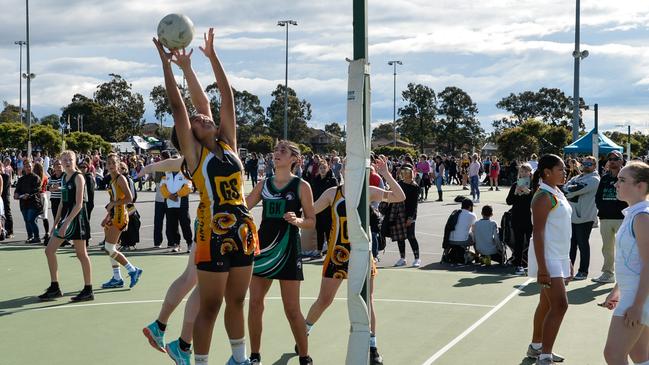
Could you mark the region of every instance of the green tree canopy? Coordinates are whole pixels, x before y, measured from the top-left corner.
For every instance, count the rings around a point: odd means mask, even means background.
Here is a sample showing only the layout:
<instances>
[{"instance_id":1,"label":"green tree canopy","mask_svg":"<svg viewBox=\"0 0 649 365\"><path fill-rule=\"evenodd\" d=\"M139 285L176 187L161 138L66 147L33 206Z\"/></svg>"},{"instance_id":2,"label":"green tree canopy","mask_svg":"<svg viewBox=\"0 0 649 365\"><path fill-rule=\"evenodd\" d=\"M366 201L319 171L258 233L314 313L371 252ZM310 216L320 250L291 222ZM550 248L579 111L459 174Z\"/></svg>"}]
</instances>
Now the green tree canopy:
<instances>
[{"instance_id":1,"label":"green tree canopy","mask_svg":"<svg viewBox=\"0 0 649 365\"><path fill-rule=\"evenodd\" d=\"M447 87L437 95L438 103L437 109L438 115L438 122L435 129L436 133L436 139L437 144L444 152L451 153L461 150L469 150L471 147L480 145L484 139L484 132L477 118L478 108L469 95L463 90L457 87Z\"/></svg>"},{"instance_id":2,"label":"green tree canopy","mask_svg":"<svg viewBox=\"0 0 649 365\"><path fill-rule=\"evenodd\" d=\"M156 85L151 91L149 97L155 109L154 112L156 118L160 123L164 122L166 116L170 116L172 114L165 87L162 85ZM181 85L177 85L180 91L184 101L188 114L191 115L195 113L195 109L192 103L188 90Z\"/></svg>"},{"instance_id":3,"label":"green tree canopy","mask_svg":"<svg viewBox=\"0 0 649 365\"><path fill-rule=\"evenodd\" d=\"M33 147L42 149L42 150L55 155L61 152L62 143L62 139L60 131L53 129L50 125L36 124L32 126L31 136L32 142Z\"/></svg>"},{"instance_id":4,"label":"green tree canopy","mask_svg":"<svg viewBox=\"0 0 649 365\"><path fill-rule=\"evenodd\" d=\"M418 155L417 151L413 148L407 147L402 147L384 146L373 149L374 155L378 155L382 154L389 157L399 157L408 154L412 156L416 156Z\"/></svg>"},{"instance_id":5,"label":"green tree canopy","mask_svg":"<svg viewBox=\"0 0 649 365\"><path fill-rule=\"evenodd\" d=\"M92 134L85 132L73 132L65 136L66 144L67 148L73 150L78 151L82 153L89 153L95 150L101 150L103 154L109 152L113 149L110 144L101 138L101 136Z\"/></svg>"},{"instance_id":6,"label":"green tree canopy","mask_svg":"<svg viewBox=\"0 0 649 365\"><path fill-rule=\"evenodd\" d=\"M308 142L310 134L307 123L312 117L311 104L304 99L300 100L293 89L288 87L288 126L287 130L288 140L300 143ZM269 134L273 137L282 139L284 134L284 93L285 89L284 85L279 84L271 95L273 99L265 112L269 120Z\"/></svg>"},{"instance_id":7,"label":"green tree canopy","mask_svg":"<svg viewBox=\"0 0 649 365\"><path fill-rule=\"evenodd\" d=\"M130 84L118 74L109 74L111 80L107 82L100 84L94 94L94 101L104 107L105 116L112 130L112 139L110 135L108 140L117 141L121 141L130 136L140 134L143 123L144 107L144 103L142 94L132 92L132 85Z\"/></svg>"},{"instance_id":8,"label":"green tree canopy","mask_svg":"<svg viewBox=\"0 0 649 365\"><path fill-rule=\"evenodd\" d=\"M58 131L61 129L60 117L58 115L54 114L50 114L41 118L40 123L42 125L47 125Z\"/></svg>"},{"instance_id":9,"label":"green tree canopy","mask_svg":"<svg viewBox=\"0 0 649 365\"><path fill-rule=\"evenodd\" d=\"M372 140L385 139L390 140L394 140L394 127L392 123L384 123L379 125L372 130ZM403 139L401 138L397 133L397 138Z\"/></svg>"},{"instance_id":10,"label":"green tree canopy","mask_svg":"<svg viewBox=\"0 0 649 365\"><path fill-rule=\"evenodd\" d=\"M571 142L571 132L567 127L550 125L535 119L530 119L519 126L503 130L496 138L499 155L508 160L517 159L527 159L533 153L540 155L550 153L561 155L563 154L563 148Z\"/></svg>"},{"instance_id":11,"label":"green tree canopy","mask_svg":"<svg viewBox=\"0 0 649 365\"><path fill-rule=\"evenodd\" d=\"M398 124L400 133L414 143L418 144L422 152L425 143L433 141L437 111L437 99L434 90L430 87L419 84L409 83L406 90L402 91L402 98L406 104L398 110L399 117Z\"/></svg>"},{"instance_id":12,"label":"green tree canopy","mask_svg":"<svg viewBox=\"0 0 649 365\"><path fill-rule=\"evenodd\" d=\"M265 135L261 136L255 136L251 138L248 143L248 147L247 147L250 152L262 153L264 154L272 152L275 144L275 140L272 137Z\"/></svg>"},{"instance_id":13,"label":"green tree canopy","mask_svg":"<svg viewBox=\"0 0 649 365\"><path fill-rule=\"evenodd\" d=\"M28 130L26 126L18 122L5 122L0 124L0 145L4 148L16 148L22 150L26 148L28 135Z\"/></svg>"}]
</instances>

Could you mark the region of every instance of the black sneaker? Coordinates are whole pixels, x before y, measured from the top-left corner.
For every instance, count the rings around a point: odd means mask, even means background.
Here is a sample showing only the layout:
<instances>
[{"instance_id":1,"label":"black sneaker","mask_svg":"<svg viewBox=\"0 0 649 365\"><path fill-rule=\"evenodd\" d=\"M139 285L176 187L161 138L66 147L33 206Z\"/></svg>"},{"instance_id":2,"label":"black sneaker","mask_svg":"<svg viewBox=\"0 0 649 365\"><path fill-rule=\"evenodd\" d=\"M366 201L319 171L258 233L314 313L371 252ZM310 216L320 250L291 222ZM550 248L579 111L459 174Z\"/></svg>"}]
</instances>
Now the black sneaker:
<instances>
[{"instance_id":1,"label":"black sneaker","mask_svg":"<svg viewBox=\"0 0 649 365\"><path fill-rule=\"evenodd\" d=\"M82 290L78 295L71 298L70 300L73 302L91 301L94 300L94 295L92 290Z\"/></svg>"},{"instance_id":2,"label":"black sneaker","mask_svg":"<svg viewBox=\"0 0 649 365\"><path fill-rule=\"evenodd\" d=\"M31 239L26 243L35 244L40 244L41 242L40 238L39 237L35 237Z\"/></svg>"},{"instance_id":3,"label":"black sneaker","mask_svg":"<svg viewBox=\"0 0 649 365\"><path fill-rule=\"evenodd\" d=\"M53 299L59 298L63 296L62 293L59 288L56 289L48 288L44 294L38 296L38 298L42 301L46 301L55 300Z\"/></svg>"},{"instance_id":4,"label":"black sneaker","mask_svg":"<svg viewBox=\"0 0 649 365\"><path fill-rule=\"evenodd\" d=\"M299 358L299 364L302 365L313 365L313 361L311 357L307 355L307 356Z\"/></svg>"},{"instance_id":5,"label":"black sneaker","mask_svg":"<svg viewBox=\"0 0 649 365\"><path fill-rule=\"evenodd\" d=\"M370 365L383 365L383 361L382 357L378 352L377 348L375 347L370 347Z\"/></svg>"}]
</instances>

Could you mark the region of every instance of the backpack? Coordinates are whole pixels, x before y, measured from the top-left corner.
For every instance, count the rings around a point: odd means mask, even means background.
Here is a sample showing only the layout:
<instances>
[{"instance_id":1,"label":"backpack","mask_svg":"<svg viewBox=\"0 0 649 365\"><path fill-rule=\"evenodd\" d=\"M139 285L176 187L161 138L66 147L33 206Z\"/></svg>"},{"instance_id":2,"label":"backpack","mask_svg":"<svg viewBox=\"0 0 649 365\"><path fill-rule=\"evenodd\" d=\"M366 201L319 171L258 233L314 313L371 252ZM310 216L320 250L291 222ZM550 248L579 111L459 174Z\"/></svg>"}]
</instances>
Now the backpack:
<instances>
[{"instance_id":1,"label":"backpack","mask_svg":"<svg viewBox=\"0 0 649 365\"><path fill-rule=\"evenodd\" d=\"M514 240L513 235L512 214L511 210L507 210L509 211L504 212L500 224L499 237L501 242L505 245L510 247L513 251Z\"/></svg>"},{"instance_id":2,"label":"backpack","mask_svg":"<svg viewBox=\"0 0 649 365\"><path fill-rule=\"evenodd\" d=\"M461 214L461 209L456 209L458 210L454 210L448 218L445 225L444 231L444 235L443 239L442 246L443 249L447 249L449 247L448 240L449 242L450 233L454 230L459 218L460 212Z\"/></svg>"}]
</instances>

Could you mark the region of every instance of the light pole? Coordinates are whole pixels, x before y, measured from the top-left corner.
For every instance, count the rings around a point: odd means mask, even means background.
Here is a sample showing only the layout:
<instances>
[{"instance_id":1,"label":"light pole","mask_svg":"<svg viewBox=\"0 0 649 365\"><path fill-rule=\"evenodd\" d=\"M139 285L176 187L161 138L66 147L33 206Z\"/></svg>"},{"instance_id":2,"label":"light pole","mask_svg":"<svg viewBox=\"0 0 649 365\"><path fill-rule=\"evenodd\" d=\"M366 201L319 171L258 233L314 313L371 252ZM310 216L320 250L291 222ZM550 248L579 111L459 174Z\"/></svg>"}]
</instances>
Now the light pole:
<instances>
[{"instance_id":1,"label":"light pole","mask_svg":"<svg viewBox=\"0 0 649 365\"><path fill-rule=\"evenodd\" d=\"M396 71L397 65L402 65L402 62L398 60L393 60L388 62L388 66L389 65L393 66L393 123L394 137L393 144L395 148L397 144L396 118L396 79L397 73Z\"/></svg>"},{"instance_id":2,"label":"light pole","mask_svg":"<svg viewBox=\"0 0 649 365\"><path fill-rule=\"evenodd\" d=\"M573 141L577 140L579 136L579 103L580 105L579 85L580 61L589 56L588 50L580 51L580 0L576 0L576 17L575 40L575 49L572 54L574 61L574 84L573 107Z\"/></svg>"},{"instance_id":3,"label":"light pole","mask_svg":"<svg viewBox=\"0 0 649 365\"><path fill-rule=\"evenodd\" d=\"M31 141L31 125L32 121L31 112L31 80L36 76L30 72L30 35L29 31L30 27L29 18L29 0L25 0L26 6L26 73L22 75L27 81L26 85L27 105L28 131L28 156L31 157L32 148Z\"/></svg>"},{"instance_id":4,"label":"light pole","mask_svg":"<svg viewBox=\"0 0 649 365\"><path fill-rule=\"evenodd\" d=\"M617 127L627 127L627 144L626 148L627 160L631 160L631 125L629 124L618 124Z\"/></svg>"},{"instance_id":5,"label":"light pole","mask_svg":"<svg viewBox=\"0 0 649 365\"><path fill-rule=\"evenodd\" d=\"M26 41L15 41L14 44L19 45L20 49L19 64L19 110L20 120L21 124L23 122L22 101L22 63L23 65L22 58L23 51L22 49L25 44L26 46Z\"/></svg>"},{"instance_id":6,"label":"light pole","mask_svg":"<svg viewBox=\"0 0 649 365\"><path fill-rule=\"evenodd\" d=\"M288 127L288 85L287 87L288 81L288 42L289 26L292 25L297 26L297 22L293 20L281 20L276 24L279 26L286 27L286 40L285 73L285 82L284 105L284 140L288 139L287 135Z\"/></svg>"}]
</instances>

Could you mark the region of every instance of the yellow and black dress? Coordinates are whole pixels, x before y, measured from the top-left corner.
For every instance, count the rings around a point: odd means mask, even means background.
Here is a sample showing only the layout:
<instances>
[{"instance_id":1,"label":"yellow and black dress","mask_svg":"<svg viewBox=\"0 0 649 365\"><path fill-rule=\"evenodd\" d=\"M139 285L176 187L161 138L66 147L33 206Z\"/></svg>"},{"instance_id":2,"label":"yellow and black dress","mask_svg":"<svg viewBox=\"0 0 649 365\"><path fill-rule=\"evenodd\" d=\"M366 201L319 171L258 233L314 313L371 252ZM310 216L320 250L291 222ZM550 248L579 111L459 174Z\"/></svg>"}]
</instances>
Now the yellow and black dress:
<instances>
[{"instance_id":1,"label":"yellow and black dress","mask_svg":"<svg viewBox=\"0 0 649 365\"><path fill-rule=\"evenodd\" d=\"M341 186L337 186L335 197L331 206L332 224L329 236L327 253L323 265L323 276L329 278L342 279L346 279L348 275L348 268L351 249L348 233L345 198L342 192ZM376 267L374 261L372 261L371 272L372 277L376 275Z\"/></svg>"},{"instance_id":2,"label":"yellow and black dress","mask_svg":"<svg viewBox=\"0 0 649 365\"><path fill-rule=\"evenodd\" d=\"M115 204L110 212L111 218L110 225L116 228L120 231L122 231L126 229L128 225L129 217L127 209L125 204ZM118 183L118 179L111 179L109 193L110 201L114 202L118 200L124 199L126 195L122 190Z\"/></svg>"},{"instance_id":3,"label":"yellow and black dress","mask_svg":"<svg viewBox=\"0 0 649 365\"><path fill-rule=\"evenodd\" d=\"M206 148L202 147L199 163L195 171L190 175L200 195L200 202L197 211L198 225L196 235L196 247L195 262L199 270L215 272L227 272L232 267L252 266L253 262L253 256L258 250L257 230L252 217L246 206L243 193L242 164L231 147L222 141L217 141L223 152L222 160Z\"/></svg>"}]
</instances>

